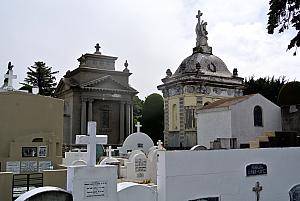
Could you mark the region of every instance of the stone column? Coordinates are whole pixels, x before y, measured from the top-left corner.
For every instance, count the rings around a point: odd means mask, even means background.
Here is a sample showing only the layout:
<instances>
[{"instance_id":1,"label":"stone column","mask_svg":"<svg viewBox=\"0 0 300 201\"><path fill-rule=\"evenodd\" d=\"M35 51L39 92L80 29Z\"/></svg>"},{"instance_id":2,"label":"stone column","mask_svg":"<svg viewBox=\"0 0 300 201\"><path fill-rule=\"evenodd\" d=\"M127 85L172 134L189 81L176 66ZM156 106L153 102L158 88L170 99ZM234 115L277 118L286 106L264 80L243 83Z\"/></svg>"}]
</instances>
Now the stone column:
<instances>
[{"instance_id":1,"label":"stone column","mask_svg":"<svg viewBox=\"0 0 300 201\"><path fill-rule=\"evenodd\" d=\"M120 102L120 116L119 120L120 136L120 143L121 143L125 140L124 125L124 104L125 106L124 102Z\"/></svg>"},{"instance_id":2,"label":"stone column","mask_svg":"<svg viewBox=\"0 0 300 201\"><path fill-rule=\"evenodd\" d=\"M134 131L133 127L134 129L134 124L133 113L133 106L132 103L130 109L132 110L130 111L131 117L130 121L131 125L131 129L130 133L133 133Z\"/></svg>"},{"instance_id":3,"label":"stone column","mask_svg":"<svg viewBox=\"0 0 300 201\"><path fill-rule=\"evenodd\" d=\"M86 99L82 99L81 102L81 134L86 134L86 104L87 100Z\"/></svg>"},{"instance_id":4,"label":"stone column","mask_svg":"<svg viewBox=\"0 0 300 201\"><path fill-rule=\"evenodd\" d=\"M130 132L130 106L127 102L126 107L126 113L125 111L126 119L126 136L129 136Z\"/></svg>"},{"instance_id":5,"label":"stone column","mask_svg":"<svg viewBox=\"0 0 300 201\"><path fill-rule=\"evenodd\" d=\"M93 113L92 115L93 109L92 110L93 106L93 102L94 100L93 99L89 99L88 115L88 121L92 121L93 120L92 116L93 118Z\"/></svg>"}]
</instances>

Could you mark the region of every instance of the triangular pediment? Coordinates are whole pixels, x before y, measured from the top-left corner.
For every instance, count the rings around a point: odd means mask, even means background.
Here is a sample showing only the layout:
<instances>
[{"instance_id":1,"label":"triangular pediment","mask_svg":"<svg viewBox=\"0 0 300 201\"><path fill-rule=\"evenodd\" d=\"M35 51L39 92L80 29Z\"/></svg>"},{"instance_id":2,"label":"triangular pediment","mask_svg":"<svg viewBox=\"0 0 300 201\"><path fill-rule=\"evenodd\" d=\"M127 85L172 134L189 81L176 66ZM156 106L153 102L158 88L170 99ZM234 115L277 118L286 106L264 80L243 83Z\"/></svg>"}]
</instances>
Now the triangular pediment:
<instances>
[{"instance_id":1,"label":"triangular pediment","mask_svg":"<svg viewBox=\"0 0 300 201\"><path fill-rule=\"evenodd\" d=\"M108 75L103 77L81 84L81 88L93 89L106 90L114 90L127 91L135 91L134 89L129 86L124 86L126 85L122 84L113 78L112 76Z\"/></svg>"}]
</instances>

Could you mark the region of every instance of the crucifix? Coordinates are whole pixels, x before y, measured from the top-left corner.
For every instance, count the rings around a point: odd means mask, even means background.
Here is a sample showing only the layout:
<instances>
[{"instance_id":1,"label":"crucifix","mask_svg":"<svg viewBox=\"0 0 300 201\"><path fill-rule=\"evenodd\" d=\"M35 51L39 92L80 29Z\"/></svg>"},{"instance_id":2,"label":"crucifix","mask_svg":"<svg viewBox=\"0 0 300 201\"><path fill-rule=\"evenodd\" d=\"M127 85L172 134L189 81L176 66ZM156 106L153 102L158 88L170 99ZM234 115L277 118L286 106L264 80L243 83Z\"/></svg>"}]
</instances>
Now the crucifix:
<instances>
[{"instance_id":1,"label":"crucifix","mask_svg":"<svg viewBox=\"0 0 300 201\"><path fill-rule=\"evenodd\" d=\"M99 51L101 47L100 46L98 42L95 47L96 48L96 52L94 53L101 53Z\"/></svg>"},{"instance_id":2,"label":"crucifix","mask_svg":"<svg viewBox=\"0 0 300 201\"><path fill-rule=\"evenodd\" d=\"M89 161L87 162L88 166L95 166L96 164L96 145L99 144L107 144L107 135L96 135L96 122L92 121L89 121L88 124L88 135L76 135L76 144L87 144L87 150L89 157Z\"/></svg>"},{"instance_id":3,"label":"crucifix","mask_svg":"<svg viewBox=\"0 0 300 201\"><path fill-rule=\"evenodd\" d=\"M198 22L200 25L200 20L202 15L204 14L200 12L202 11L198 10L198 15L197 13L196 18L198 18Z\"/></svg>"},{"instance_id":4,"label":"crucifix","mask_svg":"<svg viewBox=\"0 0 300 201\"><path fill-rule=\"evenodd\" d=\"M260 191L264 190L263 189L262 186L260 186L259 182L256 182L256 184L253 188L252 191L256 193L256 201L259 201L260 199Z\"/></svg>"},{"instance_id":5,"label":"crucifix","mask_svg":"<svg viewBox=\"0 0 300 201\"><path fill-rule=\"evenodd\" d=\"M8 70L8 74L6 74L5 73L4 78L7 78L8 81L7 86L7 90L13 90L13 86L12 85L13 79L17 79L17 75L13 75L13 71L14 70L10 69Z\"/></svg>"},{"instance_id":6,"label":"crucifix","mask_svg":"<svg viewBox=\"0 0 300 201\"><path fill-rule=\"evenodd\" d=\"M137 132L140 132L140 128L143 126L139 123L141 122L136 122L138 123L134 126L137 127Z\"/></svg>"},{"instance_id":7,"label":"crucifix","mask_svg":"<svg viewBox=\"0 0 300 201\"><path fill-rule=\"evenodd\" d=\"M163 146L163 142L160 140L159 139L157 143L158 147L159 150L164 150Z\"/></svg>"}]
</instances>

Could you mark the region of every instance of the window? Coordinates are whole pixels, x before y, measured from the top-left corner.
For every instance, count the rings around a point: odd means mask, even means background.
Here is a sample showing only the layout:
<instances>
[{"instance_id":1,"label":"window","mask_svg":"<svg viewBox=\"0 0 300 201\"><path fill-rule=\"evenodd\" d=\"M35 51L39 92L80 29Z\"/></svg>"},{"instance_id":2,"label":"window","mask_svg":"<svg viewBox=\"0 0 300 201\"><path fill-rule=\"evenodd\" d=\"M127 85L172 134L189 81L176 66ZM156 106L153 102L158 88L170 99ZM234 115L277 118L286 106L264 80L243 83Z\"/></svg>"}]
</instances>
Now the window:
<instances>
[{"instance_id":1,"label":"window","mask_svg":"<svg viewBox=\"0 0 300 201\"><path fill-rule=\"evenodd\" d=\"M190 129L195 128L196 123L195 120L195 109L191 108L186 108L185 111L185 127L186 129Z\"/></svg>"},{"instance_id":2,"label":"window","mask_svg":"<svg viewBox=\"0 0 300 201\"><path fill-rule=\"evenodd\" d=\"M262 110L262 109L261 107L257 105L257 106L254 107L254 112L253 110L254 118L254 126L261 127L263 126Z\"/></svg>"},{"instance_id":3,"label":"window","mask_svg":"<svg viewBox=\"0 0 300 201\"><path fill-rule=\"evenodd\" d=\"M177 124L177 106L178 105L174 104L172 106L172 122L171 126L172 124L172 129L174 130L178 129Z\"/></svg>"},{"instance_id":4,"label":"window","mask_svg":"<svg viewBox=\"0 0 300 201\"><path fill-rule=\"evenodd\" d=\"M109 110L102 110L102 120L101 118L102 122L101 120L102 124L102 128L109 128Z\"/></svg>"}]
</instances>

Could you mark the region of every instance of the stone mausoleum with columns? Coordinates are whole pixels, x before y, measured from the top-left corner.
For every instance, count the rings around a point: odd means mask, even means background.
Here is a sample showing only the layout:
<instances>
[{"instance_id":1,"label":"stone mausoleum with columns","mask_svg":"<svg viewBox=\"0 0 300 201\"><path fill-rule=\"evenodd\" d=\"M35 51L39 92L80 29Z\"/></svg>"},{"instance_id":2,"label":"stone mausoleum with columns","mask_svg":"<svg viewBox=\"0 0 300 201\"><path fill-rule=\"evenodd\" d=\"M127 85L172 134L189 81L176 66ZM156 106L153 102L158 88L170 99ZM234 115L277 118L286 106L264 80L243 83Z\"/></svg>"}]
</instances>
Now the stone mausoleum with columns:
<instances>
[{"instance_id":1,"label":"stone mausoleum with columns","mask_svg":"<svg viewBox=\"0 0 300 201\"><path fill-rule=\"evenodd\" d=\"M207 42L208 38L207 35L208 33L206 29L207 23L201 20L202 13L198 10L196 30L197 37L196 42L196 47L193 48L193 54L184 59L173 75L169 68L166 72L166 77L162 79L163 84L159 85L158 89L162 91L164 99L164 143L166 147L191 147L197 144L197 127L195 117L197 109L199 109L205 105L223 98L243 95L242 91L243 85L243 78L238 77L237 68L233 69L233 74L229 71L225 63L218 57L212 54L212 47L209 46Z\"/></svg>"},{"instance_id":2,"label":"stone mausoleum with columns","mask_svg":"<svg viewBox=\"0 0 300 201\"><path fill-rule=\"evenodd\" d=\"M71 71L67 71L63 78L59 83L55 93L57 97L63 99L65 104L64 111L64 144L75 144L75 136L79 134L87 134L87 121L97 121L97 134L108 135L108 144L121 144L129 134L133 132L133 106L132 99L138 92L129 85L129 77L131 74L129 70L127 60L124 64L124 71L115 71L115 63L117 57L103 55L99 52L100 47L98 43L94 54L87 53L83 55L78 59L79 63L79 67Z\"/></svg>"}]
</instances>

